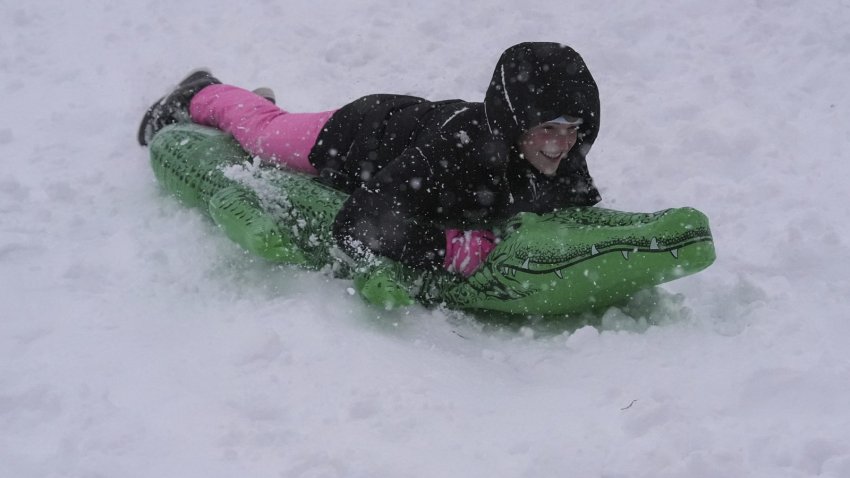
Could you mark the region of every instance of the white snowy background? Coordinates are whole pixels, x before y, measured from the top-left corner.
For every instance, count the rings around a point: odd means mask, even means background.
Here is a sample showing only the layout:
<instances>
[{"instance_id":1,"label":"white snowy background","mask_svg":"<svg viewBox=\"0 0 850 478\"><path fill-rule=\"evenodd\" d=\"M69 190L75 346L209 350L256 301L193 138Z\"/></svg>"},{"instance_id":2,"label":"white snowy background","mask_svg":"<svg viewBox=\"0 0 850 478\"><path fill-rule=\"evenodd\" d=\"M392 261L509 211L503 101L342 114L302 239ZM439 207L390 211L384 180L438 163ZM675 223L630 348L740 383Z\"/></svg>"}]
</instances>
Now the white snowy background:
<instances>
[{"instance_id":1,"label":"white snowy background","mask_svg":"<svg viewBox=\"0 0 850 478\"><path fill-rule=\"evenodd\" d=\"M543 1L477 0L384 1L0 0L0 478L283 477L850 477L850 213L850 0ZM602 90L602 130L589 161L607 207L642 212L689 204L710 217L719 258L710 269L647 294L651 307L608 311L595 326L536 325L499 329L462 314L418 307L394 313L379 312L346 293L347 282L250 259L198 212L184 207L160 190L134 134L143 110L195 66L208 66L227 83L275 88L280 104L298 112L333 108L366 93L388 92L481 101L498 54L513 43L530 40L566 42L582 53Z\"/></svg>"}]
</instances>

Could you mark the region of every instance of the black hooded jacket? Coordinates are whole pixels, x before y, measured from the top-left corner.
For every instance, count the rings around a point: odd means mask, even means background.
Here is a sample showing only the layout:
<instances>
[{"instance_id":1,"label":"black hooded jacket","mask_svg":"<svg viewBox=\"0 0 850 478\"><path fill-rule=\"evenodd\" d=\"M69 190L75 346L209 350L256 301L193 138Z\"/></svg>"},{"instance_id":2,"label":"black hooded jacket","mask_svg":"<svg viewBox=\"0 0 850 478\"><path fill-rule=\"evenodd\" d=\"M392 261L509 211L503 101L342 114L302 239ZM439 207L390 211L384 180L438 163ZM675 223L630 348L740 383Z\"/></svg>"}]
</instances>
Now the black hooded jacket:
<instances>
[{"instance_id":1,"label":"black hooded jacket","mask_svg":"<svg viewBox=\"0 0 850 478\"><path fill-rule=\"evenodd\" d=\"M319 171L323 181L351 195L336 217L333 232L338 244L349 253L361 253L363 248L414 267L441 267L443 260L446 228L480 229L521 212L548 212L569 206L592 205L601 200L587 169L586 156L598 134L600 109L597 86L582 58L572 48L556 43L521 43L506 50L499 59L483 103L454 100L434 102L409 96L379 94L363 97L339 109L326 124L310 154L310 161ZM552 177L543 175L519 155L518 141L525 130L563 115L582 118L577 141Z\"/></svg>"}]
</instances>

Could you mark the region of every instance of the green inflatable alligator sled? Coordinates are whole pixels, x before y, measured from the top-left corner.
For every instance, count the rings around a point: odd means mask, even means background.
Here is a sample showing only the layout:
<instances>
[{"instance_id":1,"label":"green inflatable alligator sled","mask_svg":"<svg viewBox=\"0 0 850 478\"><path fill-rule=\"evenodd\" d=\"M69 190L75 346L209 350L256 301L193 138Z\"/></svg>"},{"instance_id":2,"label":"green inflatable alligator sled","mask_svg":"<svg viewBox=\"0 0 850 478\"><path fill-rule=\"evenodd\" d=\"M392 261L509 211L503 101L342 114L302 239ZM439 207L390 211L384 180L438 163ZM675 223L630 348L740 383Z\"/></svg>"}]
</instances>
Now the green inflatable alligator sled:
<instances>
[{"instance_id":1,"label":"green inflatable alligator sled","mask_svg":"<svg viewBox=\"0 0 850 478\"><path fill-rule=\"evenodd\" d=\"M291 264L313 269L331 268L338 277L354 279L355 289L368 301L388 308L412 304L414 300L426 305L442 304L452 309L486 310L525 315L571 315L597 311L627 301L634 292L697 272L709 266L716 257L707 218L694 208L679 208L650 213L628 213L593 207L570 208L546 214L520 213L497 230L503 238L477 272L467 279L443 272L415 271L381 257L351 258L339 253L331 234L332 221L347 196L305 175L259 166L230 136L217 130L193 124L177 124L162 129L150 143L150 155L155 176L166 189L191 206L201 208L233 240L252 253L273 262Z\"/></svg>"}]
</instances>

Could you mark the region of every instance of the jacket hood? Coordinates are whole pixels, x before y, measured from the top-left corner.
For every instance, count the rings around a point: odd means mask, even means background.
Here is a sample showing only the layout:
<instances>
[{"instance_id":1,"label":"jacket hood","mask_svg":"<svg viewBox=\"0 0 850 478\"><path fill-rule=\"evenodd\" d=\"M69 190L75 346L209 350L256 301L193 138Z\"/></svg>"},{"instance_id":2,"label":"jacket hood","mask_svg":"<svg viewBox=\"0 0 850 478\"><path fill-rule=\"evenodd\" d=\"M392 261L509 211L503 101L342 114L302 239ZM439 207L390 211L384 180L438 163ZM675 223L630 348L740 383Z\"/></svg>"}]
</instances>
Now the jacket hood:
<instances>
[{"instance_id":1,"label":"jacket hood","mask_svg":"<svg viewBox=\"0 0 850 478\"><path fill-rule=\"evenodd\" d=\"M567 167L566 162L583 163L586 155L598 135L600 115L600 103L597 85L581 56L570 47L558 43L542 42L526 42L509 47L499 59L485 97L485 115L491 134L499 138L514 150L522 133L530 128L565 115L583 119L578 140L559 170Z\"/></svg>"}]
</instances>

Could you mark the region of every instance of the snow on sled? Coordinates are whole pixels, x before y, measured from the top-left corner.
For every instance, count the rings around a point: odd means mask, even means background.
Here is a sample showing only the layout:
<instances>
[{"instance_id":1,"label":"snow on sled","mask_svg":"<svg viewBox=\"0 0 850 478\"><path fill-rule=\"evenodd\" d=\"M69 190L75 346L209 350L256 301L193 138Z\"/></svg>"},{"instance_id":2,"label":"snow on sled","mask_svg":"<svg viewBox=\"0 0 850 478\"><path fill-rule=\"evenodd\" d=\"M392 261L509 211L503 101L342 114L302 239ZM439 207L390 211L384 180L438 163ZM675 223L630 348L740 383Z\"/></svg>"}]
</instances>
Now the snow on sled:
<instances>
[{"instance_id":1,"label":"snow on sled","mask_svg":"<svg viewBox=\"0 0 850 478\"><path fill-rule=\"evenodd\" d=\"M629 213L594 207L570 208L546 214L520 213L502 226L502 239L475 274L466 279L445 272L417 271L380 257L350 259L337 253L330 226L347 195L319 182L312 177L271 167L250 167L253 158L228 135L214 129L192 124L180 124L163 128L150 143L151 162L158 182L189 205L203 210L236 242L249 251L272 262L285 263L316 269L331 266L338 276L354 279L355 288L367 301L387 307L407 305L414 300L426 305L441 304L454 309L488 310L527 315L569 315L600 310L627 301L634 292L701 271L716 259L707 217L693 208L669 209L653 213Z\"/></svg>"}]
</instances>

